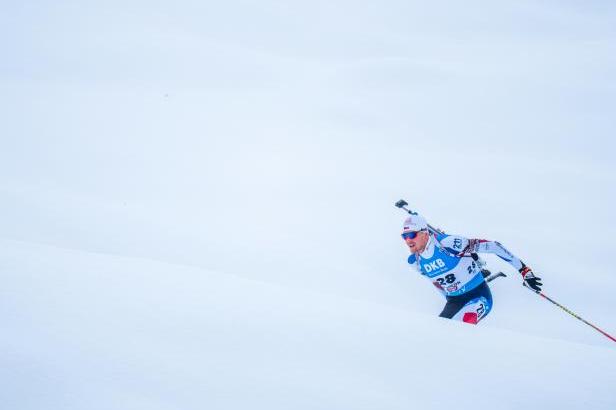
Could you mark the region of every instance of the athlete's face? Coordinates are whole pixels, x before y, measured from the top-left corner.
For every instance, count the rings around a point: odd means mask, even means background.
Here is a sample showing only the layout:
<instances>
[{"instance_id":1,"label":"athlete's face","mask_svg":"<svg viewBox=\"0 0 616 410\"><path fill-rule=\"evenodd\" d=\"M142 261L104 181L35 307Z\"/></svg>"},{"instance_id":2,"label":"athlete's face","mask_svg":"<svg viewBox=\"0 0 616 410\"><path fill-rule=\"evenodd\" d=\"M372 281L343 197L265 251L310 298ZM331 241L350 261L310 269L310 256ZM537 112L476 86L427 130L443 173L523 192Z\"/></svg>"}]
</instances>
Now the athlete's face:
<instances>
[{"instance_id":1,"label":"athlete's face","mask_svg":"<svg viewBox=\"0 0 616 410\"><path fill-rule=\"evenodd\" d=\"M403 235L403 239L409 248L412 253L421 253L425 249L428 239L428 232L424 231L420 231L415 233L417 235L410 234L412 235Z\"/></svg>"}]
</instances>

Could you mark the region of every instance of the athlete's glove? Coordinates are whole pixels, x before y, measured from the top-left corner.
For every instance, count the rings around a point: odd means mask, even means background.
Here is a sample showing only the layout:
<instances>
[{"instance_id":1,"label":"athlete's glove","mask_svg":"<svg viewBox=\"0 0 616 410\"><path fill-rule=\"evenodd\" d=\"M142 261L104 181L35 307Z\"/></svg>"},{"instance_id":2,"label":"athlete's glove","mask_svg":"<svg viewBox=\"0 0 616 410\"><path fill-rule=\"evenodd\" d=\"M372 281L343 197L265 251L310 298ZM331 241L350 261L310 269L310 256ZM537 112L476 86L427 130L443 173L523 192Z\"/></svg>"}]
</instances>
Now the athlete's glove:
<instances>
[{"instance_id":1,"label":"athlete's glove","mask_svg":"<svg viewBox=\"0 0 616 410\"><path fill-rule=\"evenodd\" d=\"M531 269L527 266L523 266L519 271L523 278L525 284L532 289L540 293L542 284L541 282L541 278L535 276Z\"/></svg>"}]
</instances>

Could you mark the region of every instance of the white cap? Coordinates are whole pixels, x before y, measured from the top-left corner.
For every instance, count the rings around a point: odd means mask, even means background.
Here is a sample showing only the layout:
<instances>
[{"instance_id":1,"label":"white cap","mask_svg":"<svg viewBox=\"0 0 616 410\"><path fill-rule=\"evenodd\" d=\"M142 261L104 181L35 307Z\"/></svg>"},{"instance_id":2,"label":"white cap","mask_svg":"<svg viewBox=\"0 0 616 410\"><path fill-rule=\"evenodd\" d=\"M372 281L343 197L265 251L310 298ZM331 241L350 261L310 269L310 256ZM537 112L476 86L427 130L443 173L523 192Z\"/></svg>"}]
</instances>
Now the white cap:
<instances>
[{"instance_id":1,"label":"white cap","mask_svg":"<svg viewBox=\"0 0 616 410\"><path fill-rule=\"evenodd\" d=\"M419 215L411 215L404 221L403 232L419 231L424 230L428 228L426 219Z\"/></svg>"}]
</instances>

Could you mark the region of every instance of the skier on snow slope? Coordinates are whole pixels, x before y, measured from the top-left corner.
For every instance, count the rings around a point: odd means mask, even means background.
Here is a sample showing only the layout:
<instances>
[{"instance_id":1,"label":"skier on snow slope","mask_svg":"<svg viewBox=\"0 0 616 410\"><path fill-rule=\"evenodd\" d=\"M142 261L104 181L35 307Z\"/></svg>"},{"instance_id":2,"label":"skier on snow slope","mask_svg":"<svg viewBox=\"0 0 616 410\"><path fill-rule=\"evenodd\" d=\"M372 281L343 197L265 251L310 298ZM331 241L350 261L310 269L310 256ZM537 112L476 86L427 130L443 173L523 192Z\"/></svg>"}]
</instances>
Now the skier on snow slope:
<instances>
[{"instance_id":1,"label":"skier on snow slope","mask_svg":"<svg viewBox=\"0 0 616 410\"><path fill-rule=\"evenodd\" d=\"M475 254L480 253L493 253L510 264L521 273L524 281L529 287L537 291L541 290L542 283L539 278L535 276L531 269L498 242L480 239L469 239L464 237L430 232L427 222L421 215L412 215L404 221L402 237L411 252L408 258L408 263L415 266L419 272L430 280L440 290L448 301L439 316L446 318L463 321L467 323L476 324L492 310L492 298L490 290L485 280L480 266L477 262Z\"/></svg>"}]
</instances>

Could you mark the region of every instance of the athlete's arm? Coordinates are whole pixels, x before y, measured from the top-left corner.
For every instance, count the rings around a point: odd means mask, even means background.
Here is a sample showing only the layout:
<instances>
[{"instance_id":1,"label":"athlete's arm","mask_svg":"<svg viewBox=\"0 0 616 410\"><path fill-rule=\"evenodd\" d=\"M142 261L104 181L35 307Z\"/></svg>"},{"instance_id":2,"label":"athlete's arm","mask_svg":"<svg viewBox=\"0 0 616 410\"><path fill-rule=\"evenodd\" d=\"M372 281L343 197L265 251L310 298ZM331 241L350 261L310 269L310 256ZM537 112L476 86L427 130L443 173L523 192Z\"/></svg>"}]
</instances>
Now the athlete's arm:
<instances>
[{"instance_id":1,"label":"athlete's arm","mask_svg":"<svg viewBox=\"0 0 616 410\"><path fill-rule=\"evenodd\" d=\"M510 252L502 245L499 242L481 239L470 239L458 236L450 235L442 240L441 243L448 251L454 253L458 256L471 256L472 253L490 253L496 255L510 264L517 270L519 271L525 267L524 263L518 258Z\"/></svg>"},{"instance_id":2,"label":"athlete's arm","mask_svg":"<svg viewBox=\"0 0 616 410\"><path fill-rule=\"evenodd\" d=\"M454 253L458 256L470 256L474 253L489 253L494 254L507 262L520 272L526 285L537 292L541 291L541 278L535 276L533 271L518 258L506 249L503 245L498 242L481 239L468 239L463 237L453 236L448 236L441 241L441 244L450 252Z\"/></svg>"}]
</instances>

